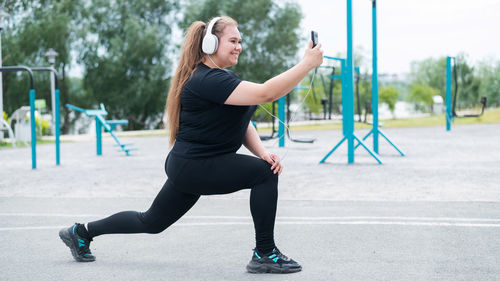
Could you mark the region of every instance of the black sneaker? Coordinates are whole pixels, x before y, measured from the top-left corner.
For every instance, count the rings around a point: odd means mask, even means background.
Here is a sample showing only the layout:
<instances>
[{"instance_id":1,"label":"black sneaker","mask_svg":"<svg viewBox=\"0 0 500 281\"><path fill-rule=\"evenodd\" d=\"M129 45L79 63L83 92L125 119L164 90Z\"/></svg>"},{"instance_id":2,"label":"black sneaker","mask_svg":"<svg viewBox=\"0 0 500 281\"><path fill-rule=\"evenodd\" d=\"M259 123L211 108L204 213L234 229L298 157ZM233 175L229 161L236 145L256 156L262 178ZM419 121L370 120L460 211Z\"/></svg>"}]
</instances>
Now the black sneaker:
<instances>
[{"instance_id":1,"label":"black sneaker","mask_svg":"<svg viewBox=\"0 0 500 281\"><path fill-rule=\"evenodd\" d=\"M75 223L74 225L66 229L66 228L60 230L59 235L63 242L70 248L72 255L76 261L81 262L90 262L95 261L95 256L93 256L89 248L90 241L78 235L76 231L77 224Z\"/></svg>"},{"instance_id":2,"label":"black sneaker","mask_svg":"<svg viewBox=\"0 0 500 281\"><path fill-rule=\"evenodd\" d=\"M264 255L258 253L257 249L254 249L253 255L251 260L246 268L249 273L294 273L302 270L302 266L292 259L289 258L283 254L275 247L270 254Z\"/></svg>"}]
</instances>

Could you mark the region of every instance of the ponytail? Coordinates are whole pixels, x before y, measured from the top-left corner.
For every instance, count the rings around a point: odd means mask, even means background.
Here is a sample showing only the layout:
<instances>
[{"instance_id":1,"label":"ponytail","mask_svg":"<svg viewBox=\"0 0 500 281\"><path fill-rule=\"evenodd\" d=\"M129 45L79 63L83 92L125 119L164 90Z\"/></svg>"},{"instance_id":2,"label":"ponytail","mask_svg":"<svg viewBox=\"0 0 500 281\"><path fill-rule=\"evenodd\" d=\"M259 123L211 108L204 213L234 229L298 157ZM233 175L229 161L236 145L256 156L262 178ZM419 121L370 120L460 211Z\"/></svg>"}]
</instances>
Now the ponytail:
<instances>
[{"instance_id":1,"label":"ponytail","mask_svg":"<svg viewBox=\"0 0 500 281\"><path fill-rule=\"evenodd\" d=\"M179 124L181 101L181 96L182 90L187 80L192 74L196 68L202 61L204 55L201 49L201 44L206 24L200 21L196 21L191 25L187 31L183 45L179 62L174 76L172 81L170 90L168 94L166 105L168 127L170 131L170 137L169 144L173 145L174 142L179 129Z\"/></svg>"}]
</instances>

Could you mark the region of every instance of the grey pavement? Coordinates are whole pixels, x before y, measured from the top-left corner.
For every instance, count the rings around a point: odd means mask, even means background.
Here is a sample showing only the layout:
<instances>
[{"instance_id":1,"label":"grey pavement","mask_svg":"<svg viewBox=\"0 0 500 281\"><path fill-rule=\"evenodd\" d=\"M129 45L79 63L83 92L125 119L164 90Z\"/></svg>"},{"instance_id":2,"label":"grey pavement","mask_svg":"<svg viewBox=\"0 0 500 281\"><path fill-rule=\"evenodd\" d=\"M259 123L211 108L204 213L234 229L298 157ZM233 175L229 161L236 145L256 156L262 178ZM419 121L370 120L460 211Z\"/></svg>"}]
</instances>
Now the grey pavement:
<instances>
[{"instance_id":1,"label":"grey pavement","mask_svg":"<svg viewBox=\"0 0 500 281\"><path fill-rule=\"evenodd\" d=\"M300 273L288 275L252 275L244 272L253 247L253 228L248 203L249 191L242 191L227 195L203 197L181 220L159 235L109 235L96 238L90 246L98 261L86 264L74 262L67 247L57 237L58 230L73 223L95 220L122 210L145 211L166 179L163 164L169 149L167 137L128 137L124 142L133 142L139 149L130 158L117 151L110 138L104 139L103 156L95 156L95 143L90 140L62 144L61 166L55 166L53 145L38 145L38 170L31 170L30 149L0 149L0 280L495 280L500 279L500 241L500 124L455 126L447 133L443 127L383 129L384 133L407 154L404 158L380 138L380 156L384 164L380 165L361 147L356 153L355 164L347 165L346 143L323 164L317 163L341 138L341 131L292 132L293 137L313 137L318 140L313 144L291 143L287 140L287 148L278 148L275 141L264 142L268 149L281 155L286 169L280 178L278 212L275 232L277 244L284 253L299 261L305 269ZM360 130L355 133L361 137L368 131Z\"/></svg>"}]
</instances>

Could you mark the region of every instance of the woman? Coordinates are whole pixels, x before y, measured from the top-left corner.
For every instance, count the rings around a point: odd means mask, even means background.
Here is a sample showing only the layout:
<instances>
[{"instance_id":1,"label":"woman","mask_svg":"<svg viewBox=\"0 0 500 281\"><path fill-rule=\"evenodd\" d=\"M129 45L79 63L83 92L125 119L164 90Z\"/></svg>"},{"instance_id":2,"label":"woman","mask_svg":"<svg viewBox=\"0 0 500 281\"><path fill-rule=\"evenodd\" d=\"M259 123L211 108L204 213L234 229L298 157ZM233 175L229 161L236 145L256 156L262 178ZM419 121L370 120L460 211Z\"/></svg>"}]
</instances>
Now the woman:
<instances>
[{"instance_id":1,"label":"woman","mask_svg":"<svg viewBox=\"0 0 500 281\"><path fill-rule=\"evenodd\" d=\"M104 234L127 233L160 233L184 215L196 202L201 195L226 194L247 188L251 188L250 207L255 229L256 245L246 270L253 273L285 273L301 271L301 265L282 254L275 245L273 233L276 213L278 177L284 169L277 155L267 152L250 120L258 104L274 101L288 93L304 78L311 69L320 65L323 58L320 44L313 49L311 41L302 61L287 71L261 84L244 81L226 68L237 64L241 49L241 39L236 22L228 16L213 18L208 24L198 21L193 23L187 31L179 62L167 100L168 123L170 130L170 143L173 147L166 160L165 168L168 179L148 210L144 212L125 211L103 219L85 224L76 224L59 232L60 237L71 250L73 256L77 261L86 262L96 260L89 248L89 243L97 236ZM236 153L242 144L258 158Z\"/></svg>"}]
</instances>

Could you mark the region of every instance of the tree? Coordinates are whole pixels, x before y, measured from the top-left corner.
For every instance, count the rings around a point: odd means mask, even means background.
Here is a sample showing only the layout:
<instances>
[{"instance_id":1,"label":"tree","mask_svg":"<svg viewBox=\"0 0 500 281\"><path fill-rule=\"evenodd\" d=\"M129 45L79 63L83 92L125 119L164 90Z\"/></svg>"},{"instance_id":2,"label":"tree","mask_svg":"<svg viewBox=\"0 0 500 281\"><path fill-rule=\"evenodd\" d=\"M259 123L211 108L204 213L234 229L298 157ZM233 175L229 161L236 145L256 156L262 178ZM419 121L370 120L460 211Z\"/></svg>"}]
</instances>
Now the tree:
<instances>
[{"instance_id":1,"label":"tree","mask_svg":"<svg viewBox=\"0 0 500 281\"><path fill-rule=\"evenodd\" d=\"M485 60L479 64L478 71L478 76L480 80L479 95L482 96L486 96L488 101L488 105L497 107L500 106L500 62L494 62Z\"/></svg>"},{"instance_id":2,"label":"tree","mask_svg":"<svg viewBox=\"0 0 500 281\"><path fill-rule=\"evenodd\" d=\"M474 67L468 65L466 59L466 55L462 53L456 57L457 85L458 85L457 98L456 104L457 108L462 107L470 107L478 104L480 100L479 95L480 80L475 75Z\"/></svg>"},{"instance_id":3,"label":"tree","mask_svg":"<svg viewBox=\"0 0 500 281\"><path fill-rule=\"evenodd\" d=\"M394 87L390 86L384 86L386 87L381 87L379 90L379 98L381 103L386 103L388 106L392 114L394 115L395 105L397 101L399 93L398 92Z\"/></svg>"},{"instance_id":4,"label":"tree","mask_svg":"<svg viewBox=\"0 0 500 281\"><path fill-rule=\"evenodd\" d=\"M177 1L153 0L121 0L117 1L99 0L94 0L85 7L88 14L88 21L85 40L82 45L84 50L80 56L80 61L85 67L83 82L85 89L100 103L104 103L109 111L111 118L125 118L129 120L129 128L134 129L148 127L157 127L161 125L161 116L163 115L166 96L168 89L168 75L170 68L170 62L167 56L171 39L172 14L178 10Z\"/></svg>"},{"instance_id":5,"label":"tree","mask_svg":"<svg viewBox=\"0 0 500 281\"><path fill-rule=\"evenodd\" d=\"M427 85L432 88L437 89L442 97L446 99L446 57L442 57L437 59L430 58L425 60L412 62L410 77L412 84L417 85ZM474 68L467 63L467 55L464 53L460 53L455 57L456 77L456 84L458 85L457 98L457 107L469 107L479 103L479 93L480 81L475 75ZM453 96L455 89L455 81L452 81L452 90ZM454 68L452 65L452 79L455 80Z\"/></svg>"},{"instance_id":6,"label":"tree","mask_svg":"<svg viewBox=\"0 0 500 281\"><path fill-rule=\"evenodd\" d=\"M59 54L56 60L55 67L59 74L59 84L62 104L71 102L70 84L66 75L72 59L71 51L77 39L76 28L82 24L82 17L80 1L62 0L57 1L39 0L31 1L5 1L3 9L12 15L3 32L2 47L3 65L49 66L44 54L50 48L55 49ZM28 92L29 88L28 76L3 73L4 107L8 115L21 106L29 104ZM35 86L37 99L51 100L49 77L48 73L35 73ZM63 107L61 109L65 114L61 117L63 133L67 131L70 122L67 108Z\"/></svg>"},{"instance_id":7,"label":"tree","mask_svg":"<svg viewBox=\"0 0 500 281\"><path fill-rule=\"evenodd\" d=\"M416 109L424 111L428 109L432 109L433 101L433 96L439 95L439 90L433 88L426 84L413 84L411 87L411 92L409 96L409 101L415 103Z\"/></svg>"},{"instance_id":8,"label":"tree","mask_svg":"<svg viewBox=\"0 0 500 281\"><path fill-rule=\"evenodd\" d=\"M446 57L441 57L436 59L432 58L429 58L422 61L414 61L411 63L410 78L412 85L417 86L426 85L434 89L438 90L438 92L445 100L446 88Z\"/></svg>"},{"instance_id":9,"label":"tree","mask_svg":"<svg viewBox=\"0 0 500 281\"><path fill-rule=\"evenodd\" d=\"M227 15L235 19L238 23L238 28L242 36L242 52L239 57L238 64L231 69L245 80L261 83L286 70L297 62L296 56L301 40L299 25L302 18L302 13L299 6L295 3L286 2L279 5L271 0L256 0L252 1L240 0L188 0L184 10L184 17L180 24L181 29L186 30L195 20L207 21L211 18L220 15ZM257 119L265 119L267 114L259 108L255 114Z\"/></svg>"}]
</instances>

